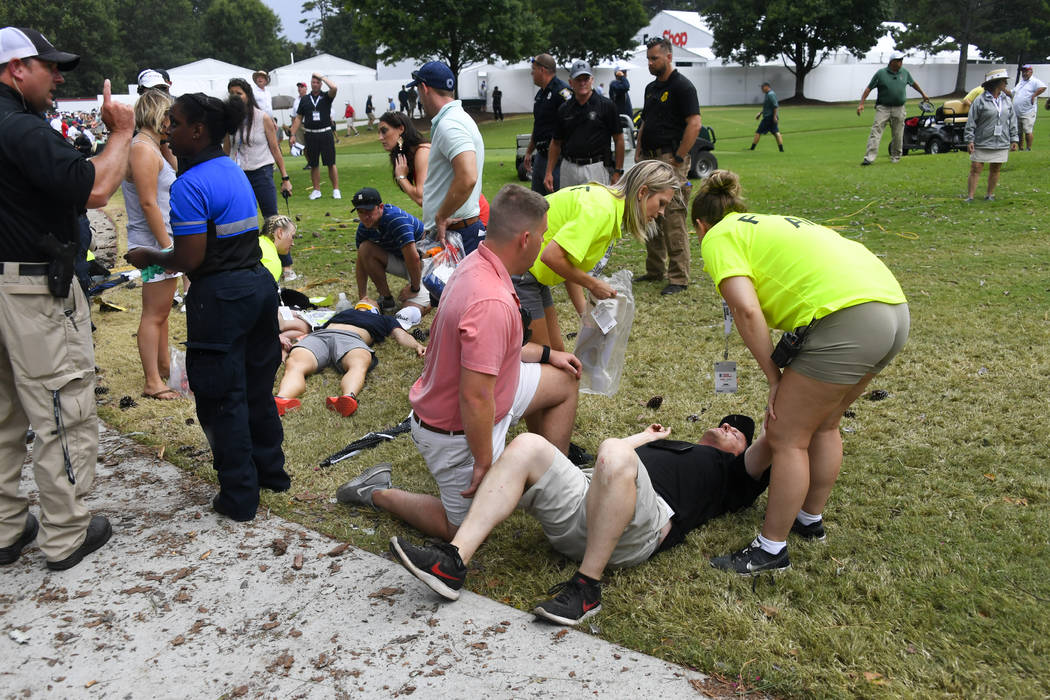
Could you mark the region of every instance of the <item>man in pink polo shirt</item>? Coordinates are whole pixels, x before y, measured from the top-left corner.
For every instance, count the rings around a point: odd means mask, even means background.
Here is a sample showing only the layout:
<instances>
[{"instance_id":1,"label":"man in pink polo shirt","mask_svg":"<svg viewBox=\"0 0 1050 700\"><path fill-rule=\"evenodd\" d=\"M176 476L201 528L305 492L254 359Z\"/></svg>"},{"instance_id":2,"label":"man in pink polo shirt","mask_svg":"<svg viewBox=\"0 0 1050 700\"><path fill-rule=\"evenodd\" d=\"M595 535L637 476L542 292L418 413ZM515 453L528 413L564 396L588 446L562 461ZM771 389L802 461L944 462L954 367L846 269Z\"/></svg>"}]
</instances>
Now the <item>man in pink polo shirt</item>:
<instances>
[{"instance_id":1,"label":"man in pink polo shirt","mask_svg":"<svg viewBox=\"0 0 1050 700\"><path fill-rule=\"evenodd\" d=\"M542 196L511 183L503 187L492 201L488 232L485 241L461 263L447 285L433 323L423 373L410 390L413 440L438 484L441 498L391 488L391 465L377 465L338 489L339 502L378 507L397 516L428 535L451 541L470 506L471 498L487 471L503 451L508 428L524 416L530 431L543 435L563 453L567 452L576 411L580 362L574 355L523 341L523 323L510 275L523 274L537 258L547 225L547 202Z\"/></svg>"}]
</instances>

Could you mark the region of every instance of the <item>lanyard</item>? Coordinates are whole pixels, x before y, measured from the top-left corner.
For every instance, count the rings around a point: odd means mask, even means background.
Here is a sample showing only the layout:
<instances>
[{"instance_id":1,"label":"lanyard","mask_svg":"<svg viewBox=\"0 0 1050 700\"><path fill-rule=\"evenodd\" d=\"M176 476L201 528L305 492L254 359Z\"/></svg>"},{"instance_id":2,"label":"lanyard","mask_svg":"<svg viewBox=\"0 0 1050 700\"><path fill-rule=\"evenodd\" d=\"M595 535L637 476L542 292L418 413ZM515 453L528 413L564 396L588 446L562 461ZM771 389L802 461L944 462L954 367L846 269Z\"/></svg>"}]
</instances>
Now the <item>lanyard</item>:
<instances>
[{"instance_id":1,"label":"lanyard","mask_svg":"<svg viewBox=\"0 0 1050 700\"><path fill-rule=\"evenodd\" d=\"M308 95L315 110L316 110L320 100L324 96L319 94L316 98L312 95Z\"/></svg>"},{"instance_id":2,"label":"lanyard","mask_svg":"<svg viewBox=\"0 0 1050 700\"><path fill-rule=\"evenodd\" d=\"M733 323L733 318L732 313L726 302L723 300L722 302L724 334L725 340L723 360L728 360L728 353L729 339Z\"/></svg>"}]
</instances>

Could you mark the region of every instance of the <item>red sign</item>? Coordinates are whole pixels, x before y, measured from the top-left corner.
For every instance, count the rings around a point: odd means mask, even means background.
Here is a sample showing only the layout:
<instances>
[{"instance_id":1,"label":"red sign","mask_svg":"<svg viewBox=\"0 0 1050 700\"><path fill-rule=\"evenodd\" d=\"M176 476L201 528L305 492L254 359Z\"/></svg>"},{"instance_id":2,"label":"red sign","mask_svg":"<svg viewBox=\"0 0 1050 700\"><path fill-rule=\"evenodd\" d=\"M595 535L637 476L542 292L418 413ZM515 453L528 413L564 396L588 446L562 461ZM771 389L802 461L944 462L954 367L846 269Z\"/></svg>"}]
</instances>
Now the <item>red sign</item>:
<instances>
[{"instance_id":1,"label":"red sign","mask_svg":"<svg viewBox=\"0 0 1050 700\"><path fill-rule=\"evenodd\" d=\"M673 46L686 47L688 40L688 36L687 32L674 33L669 30L664 30L662 35L671 42Z\"/></svg>"}]
</instances>

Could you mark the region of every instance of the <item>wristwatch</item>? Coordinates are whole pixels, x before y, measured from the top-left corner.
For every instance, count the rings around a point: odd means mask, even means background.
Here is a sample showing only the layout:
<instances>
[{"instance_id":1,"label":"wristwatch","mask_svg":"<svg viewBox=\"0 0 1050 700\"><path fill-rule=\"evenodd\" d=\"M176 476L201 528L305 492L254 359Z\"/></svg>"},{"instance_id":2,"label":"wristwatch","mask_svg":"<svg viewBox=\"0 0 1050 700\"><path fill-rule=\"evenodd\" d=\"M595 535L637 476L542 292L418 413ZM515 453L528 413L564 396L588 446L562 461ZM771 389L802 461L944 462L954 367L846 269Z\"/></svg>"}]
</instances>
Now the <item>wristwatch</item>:
<instances>
[{"instance_id":1,"label":"wristwatch","mask_svg":"<svg viewBox=\"0 0 1050 700\"><path fill-rule=\"evenodd\" d=\"M613 170L613 172L620 175L624 174L624 169L620 168L618 168Z\"/></svg>"},{"instance_id":2,"label":"wristwatch","mask_svg":"<svg viewBox=\"0 0 1050 700\"><path fill-rule=\"evenodd\" d=\"M676 153L674 155L674 159L676 163L682 163L684 162L684 158Z\"/></svg>"},{"instance_id":3,"label":"wristwatch","mask_svg":"<svg viewBox=\"0 0 1050 700\"><path fill-rule=\"evenodd\" d=\"M414 293L419 293L420 291L420 287L417 286L415 287L410 286L410 290Z\"/></svg>"}]
</instances>

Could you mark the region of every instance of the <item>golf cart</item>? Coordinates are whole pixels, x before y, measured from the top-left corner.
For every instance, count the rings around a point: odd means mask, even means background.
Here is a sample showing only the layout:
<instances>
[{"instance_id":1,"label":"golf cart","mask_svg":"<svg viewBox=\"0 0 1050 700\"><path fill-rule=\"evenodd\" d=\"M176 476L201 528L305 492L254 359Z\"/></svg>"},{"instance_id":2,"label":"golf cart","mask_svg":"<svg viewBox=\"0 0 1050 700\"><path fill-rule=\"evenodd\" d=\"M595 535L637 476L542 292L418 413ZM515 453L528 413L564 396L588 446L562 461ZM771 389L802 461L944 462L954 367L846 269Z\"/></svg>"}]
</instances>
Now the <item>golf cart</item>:
<instances>
[{"instance_id":1,"label":"golf cart","mask_svg":"<svg viewBox=\"0 0 1050 700\"><path fill-rule=\"evenodd\" d=\"M935 109L929 101L920 102L920 115L907 118L904 126L902 144L902 155L907 155L909 151L920 150L933 154L965 149L966 145L963 138L967 117L967 109L960 100L950 100Z\"/></svg>"}]
</instances>

